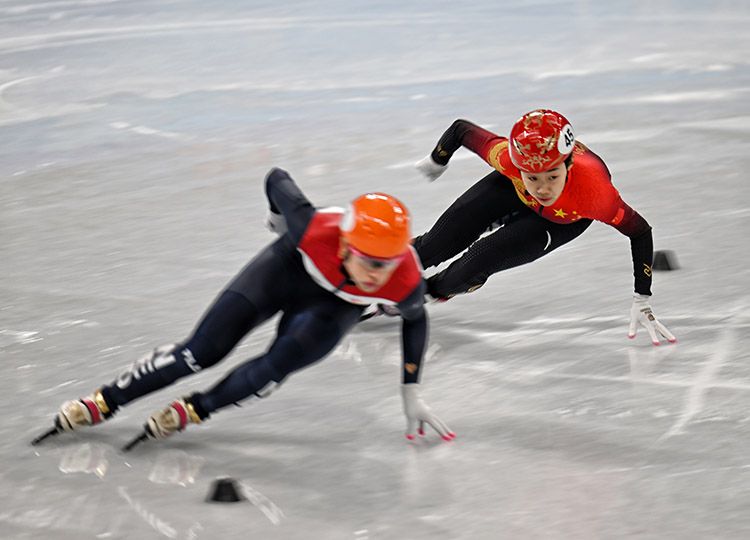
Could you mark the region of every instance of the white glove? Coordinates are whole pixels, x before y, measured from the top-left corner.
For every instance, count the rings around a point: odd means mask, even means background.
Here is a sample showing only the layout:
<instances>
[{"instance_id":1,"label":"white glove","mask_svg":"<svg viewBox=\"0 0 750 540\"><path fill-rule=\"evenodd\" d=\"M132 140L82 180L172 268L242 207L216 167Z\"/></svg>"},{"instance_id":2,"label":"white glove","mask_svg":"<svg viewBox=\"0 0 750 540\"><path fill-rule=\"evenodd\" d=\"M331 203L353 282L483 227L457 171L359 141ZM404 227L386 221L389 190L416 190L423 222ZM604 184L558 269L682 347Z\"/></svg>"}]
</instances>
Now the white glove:
<instances>
[{"instance_id":1,"label":"white glove","mask_svg":"<svg viewBox=\"0 0 750 540\"><path fill-rule=\"evenodd\" d=\"M448 165L441 165L435 162L429 154L428 156L419 161L415 164L415 168L421 172L429 181L433 181L443 174L448 167Z\"/></svg>"},{"instance_id":2,"label":"white glove","mask_svg":"<svg viewBox=\"0 0 750 540\"><path fill-rule=\"evenodd\" d=\"M445 423L432 413L431 409L424 403L420 396L419 391L420 385L415 383L401 385L404 410L407 420L407 425L406 438L412 441L415 437L414 433L418 423L418 434L424 436L424 424L427 423L440 434L444 440L449 441L453 440L456 435L448 427Z\"/></svg>"},{"instance_id":3,"label":"white glove","mask_svg":"<svg viewBox=\"0 0 750 540\"><path fill-rule=\"evenodd\" d=\"M651 338L653 345L657 346L660 345L660 335L672 344L677 341L674 335L661 323L656 318L649 303L650 297L646 295L635 294L630 314L630 323L628 337L631 339L635 338L637 330L639 324L646 328Z\"/></svg>"},{"instance_id":4,"label":"white glove","mask_svg":"<svg viewBox=\"0 0 750 540\"><path fill-rule=\"evenodd\" d=\"M280 236L286 233L288 229L287 228L286 220L282 214L274 212L269 208L266 215L265 227L271 232L279 235Z\"/></svg>"}]
</instances>

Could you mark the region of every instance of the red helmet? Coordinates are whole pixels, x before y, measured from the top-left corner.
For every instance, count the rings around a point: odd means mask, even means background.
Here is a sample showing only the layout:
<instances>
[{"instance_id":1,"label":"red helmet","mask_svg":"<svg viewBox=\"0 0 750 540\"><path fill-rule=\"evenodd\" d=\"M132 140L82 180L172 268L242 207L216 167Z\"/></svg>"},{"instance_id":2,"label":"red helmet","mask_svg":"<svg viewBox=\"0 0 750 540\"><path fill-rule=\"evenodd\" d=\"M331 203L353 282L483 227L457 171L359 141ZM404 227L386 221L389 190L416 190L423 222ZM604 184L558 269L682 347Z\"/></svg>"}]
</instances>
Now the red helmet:
<instances>
[{"instance_id":1,"label":"red helmet","mask_svg":"<svg viewBox=\"0 0 750 540\"><path fill-rule=\"evenodd\" d=\"M520 170L527 172L542 172L554 168L564 161L573 151L575 139L571 126L567 119L559 113L548 109L537 109L522 116L514 125L511 131L509 145L509 152L512 163Z\"/></svg>"},{"instance_id":2,"label":"red helmet","mask_svg":"<svg viewBox=\"0 0 750 540\"><path fill-rule=\"evenodd\" d=\"M368 193L355 198L345 212L340 224L340 228L342 235L352 249L361 254L372 258L383 259L391 259L399 257L405 254L410 244L411 235L410 230L410 215L405 206L395 197L382 193Z\"/></svg>"}]
</instances>

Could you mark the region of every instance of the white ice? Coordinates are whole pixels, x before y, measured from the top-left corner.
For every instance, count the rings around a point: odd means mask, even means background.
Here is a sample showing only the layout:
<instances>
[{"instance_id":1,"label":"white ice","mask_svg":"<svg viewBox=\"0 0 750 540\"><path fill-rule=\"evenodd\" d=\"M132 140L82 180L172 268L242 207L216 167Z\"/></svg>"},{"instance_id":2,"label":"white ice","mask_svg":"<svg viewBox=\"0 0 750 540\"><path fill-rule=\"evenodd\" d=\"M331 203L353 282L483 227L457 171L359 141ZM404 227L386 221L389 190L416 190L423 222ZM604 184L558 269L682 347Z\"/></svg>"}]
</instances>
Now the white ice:
<instances>
[{"instance_id":1,"label":"white ice","mask_svg":"<svg viewBox=\"0 0 750 540\"><path fill-rule=\"evenodd\" d=\"M233 1L1 0L0 5L0 444L0 539L214 539L247 538L318 539L747 538L750 534L750 390L748 293L750 60L750 4L743 2L606 1L462 2ZM626 340L633 278L627 238L597 223L578 240L536 263L495 276L478 292L429 308L433 329L423 377L424 397L459 436L448 445L430 433L425 441L407 444L400 407L398 325L392 318L364 323L325 361L292 377L269 399L221 412L203 426L128 454L118 452L151 412L192 389L205 388L236 364L264 350L274 325L260 327L221 365L131 405L109 424L31 448L29 440L48 427L60 402L88 393L152 347L185 338L216 293L271 236L261 227L266 206L261 180L271 166L287 168L314 202L338 206L365 190L390 191L409 204L417 233L425 230L455 198L489 169L477 158L461 152L438 182L426 183L409 165L427 154L454 118L467 118L504 134L522 112L541 106L559 109L571 119L579 137L604 158L623 197L653 224L656 249L674 250L682 268L655 274L653 307L680 342L653 348L645 335ZM203 500L213 479L226 475L239 480L250 501L236 505L207 504Z\"/></svg>"}]
</instances>

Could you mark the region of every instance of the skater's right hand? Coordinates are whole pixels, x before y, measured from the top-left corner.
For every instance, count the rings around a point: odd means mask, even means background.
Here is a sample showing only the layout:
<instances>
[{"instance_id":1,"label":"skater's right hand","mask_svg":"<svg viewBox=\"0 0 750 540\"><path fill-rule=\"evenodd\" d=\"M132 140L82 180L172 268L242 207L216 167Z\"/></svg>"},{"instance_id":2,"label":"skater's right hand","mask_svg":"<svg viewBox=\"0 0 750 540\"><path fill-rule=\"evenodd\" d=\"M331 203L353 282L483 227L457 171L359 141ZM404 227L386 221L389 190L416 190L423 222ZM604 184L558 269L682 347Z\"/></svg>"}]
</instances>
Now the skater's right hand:
<instances>
[{"instance_id":1,"label":"skater's right hand","mask_svg":"<svg viewBox=\"0 0 750 540\"><path fill-rule=\"evenodd\" d=\"M435 180L444 173L448 166L449 165L441 165L435 162L429 154L428 156L419 161L415 164L415 168L421 172L430 182Z\"/></svg>"},{"instance_id":2,"label":"skater's right hand","mask_svg":"<svg viewBox=\"0 0 750 540\"><path fill-rule=\"evenodd\" d=\"M407 418L407 425L406 438L412 441L415 437L415 430L422 436L425 434L424 429L424 423L429 424L444 440L449 441L454 439L455 435L442 420L438 418L424 402L421 398L419 391L420 385L416 383L410 383L401 385L404 411Z\"/></svg>"},{"instance_id":3,"label":"skater's right hand","mask_svg":"<svg viewBox=\"0 0 750 540\"><path fill-rule=\"evenodd\" d=\"M279 213L272 211L270 208L267 210L265 226L271 232L279 235L280 236L287 232L287 226L286 221L283 215Z\"/></svg>"}]
</instances>

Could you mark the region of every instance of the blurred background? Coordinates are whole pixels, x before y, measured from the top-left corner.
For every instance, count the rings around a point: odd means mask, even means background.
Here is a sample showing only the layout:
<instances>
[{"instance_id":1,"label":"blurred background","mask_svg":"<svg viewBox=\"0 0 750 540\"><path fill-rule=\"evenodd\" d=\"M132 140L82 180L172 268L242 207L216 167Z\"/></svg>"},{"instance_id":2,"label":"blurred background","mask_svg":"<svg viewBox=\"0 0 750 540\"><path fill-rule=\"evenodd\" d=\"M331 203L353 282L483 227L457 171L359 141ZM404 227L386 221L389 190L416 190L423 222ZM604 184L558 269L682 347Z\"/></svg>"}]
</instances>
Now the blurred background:
<instances>
[{"instance_id":1,"label":"blurred background","mask_svg":"<svg viewBox=\"0 0 750 540\"><path fill-rule=\"evenodd\" d=\"M0 351L4 375L0 383L0 538L440 538L745 538L750 527L748 285L750 82L750 4L743 1L560 1L458 2L254 1L0 0ZM272 398L220 414L201 427L128 456L118 452L150 412L191 389L204 388L232 367L263 350L274 331L273 322L257 330L223 364L130 406L105 426L31 449L27 441L47 427L61 402L90 392L153 347L185 338L219 289L273 236L262 227L267 204L261 180L272 165L287 169L317 206L341 205L366 190L394 193L412 209L416 234L427 229L453 200L489 170L480 159L461 149L439 181L428 184L413 168L455 118L465 118L505 136L519 115L536 107L556 108L570 119L578 137L605 160L622 195L654 228L655 248L674 250L682 268L655 275L653 307L680 343L654 349L644 335L626 340L633 271L627 237L596 223L580 239L532 265L495 275L480 291L428 308L433 322L423 381L425 398L459 435L455 443L405 443L398 391L400 356L396 319L376 319L358 327L326 361L291 378ZM229 507L202 502L212 480L223 474L239 479L251 502Z\"/></svg>"}]
</instances>

